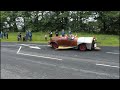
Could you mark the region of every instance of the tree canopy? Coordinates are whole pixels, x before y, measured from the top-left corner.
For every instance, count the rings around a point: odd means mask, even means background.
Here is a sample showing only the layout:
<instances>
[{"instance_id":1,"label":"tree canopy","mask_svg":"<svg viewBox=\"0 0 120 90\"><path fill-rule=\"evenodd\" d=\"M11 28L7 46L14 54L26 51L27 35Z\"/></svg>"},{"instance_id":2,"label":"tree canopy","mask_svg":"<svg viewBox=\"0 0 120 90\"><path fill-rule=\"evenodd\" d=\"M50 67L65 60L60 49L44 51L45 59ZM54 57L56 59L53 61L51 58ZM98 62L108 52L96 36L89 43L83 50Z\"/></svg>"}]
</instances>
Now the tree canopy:
<instances>
[{"instance_id":1,"label":"tree canopy","mask_svg":"<svg viewBox=\"0 0 120 90\"><path fill-rule=\"evenodd\" d=\"M29 29L33 31L34 32L42 31L44 32L49 31L53 31L57 30L60 31L63 29L69 31L67 30L71 30L73 32L83 32L96 33L113 34L119 34L120 26L120 11L0 11L0 21L1 30L3 31L7 29L9 31L25 31Z\"/></svg>"}]
</instances>

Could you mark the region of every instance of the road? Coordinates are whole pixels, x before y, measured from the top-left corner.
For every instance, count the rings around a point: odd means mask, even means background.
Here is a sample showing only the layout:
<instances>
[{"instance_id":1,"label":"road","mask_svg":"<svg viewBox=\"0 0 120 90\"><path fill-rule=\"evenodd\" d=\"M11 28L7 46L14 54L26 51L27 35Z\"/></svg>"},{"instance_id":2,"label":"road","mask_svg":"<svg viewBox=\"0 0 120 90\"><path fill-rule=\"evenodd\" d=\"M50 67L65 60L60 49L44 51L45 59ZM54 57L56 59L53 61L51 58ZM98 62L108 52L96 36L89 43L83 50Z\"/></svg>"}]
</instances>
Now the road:
<instances>
[{"instance_id":1,"label":"road","mask_svg":"<svg viewBox=\"0 0 120 90\"><path fill-rule=\"evenodd\" d=\"M119 68L120 70L119 63L119 47L101 47L101 50L99 51L88 51L82 52L78 50L71 49L65 50L55 50L53 49L49 46L45 44L40 44L14 43L10 43L6 42L2 43L1 44L1 79L119 79Z\"/></svg>"}]
</instances>

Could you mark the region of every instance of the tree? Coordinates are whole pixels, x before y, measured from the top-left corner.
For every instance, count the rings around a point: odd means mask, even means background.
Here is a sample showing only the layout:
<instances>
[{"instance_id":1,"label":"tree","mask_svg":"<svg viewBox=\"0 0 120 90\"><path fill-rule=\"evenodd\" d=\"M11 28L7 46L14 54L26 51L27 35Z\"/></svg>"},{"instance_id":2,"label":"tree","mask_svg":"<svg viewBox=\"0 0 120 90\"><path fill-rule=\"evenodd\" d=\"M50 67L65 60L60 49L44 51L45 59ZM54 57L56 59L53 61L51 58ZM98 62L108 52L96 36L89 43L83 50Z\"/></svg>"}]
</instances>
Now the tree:
<instances>
[{"instance_id":1,"label":"tree","mask_svg":"<svg viewBox=\"0 0 120 90\"><path fill-rule=\"evenodd\" d=\"M113 34L119 34L120 24L120 11L0 11L0 21L1 29L3 30L6 28L10 30L8 31L19 31L18 26L22 26L24 32L25 31L29 29L36 32L39 31L45 31L43 32L50 31L55 31L56 29L59 31L61 31L63 29L67 30L71 29L73 33L74 32L94 32L100 33ZM19 21L21 20L17 21L18 18L21 18L24 19L23 22Z\"/></svg>"}]
</instances>

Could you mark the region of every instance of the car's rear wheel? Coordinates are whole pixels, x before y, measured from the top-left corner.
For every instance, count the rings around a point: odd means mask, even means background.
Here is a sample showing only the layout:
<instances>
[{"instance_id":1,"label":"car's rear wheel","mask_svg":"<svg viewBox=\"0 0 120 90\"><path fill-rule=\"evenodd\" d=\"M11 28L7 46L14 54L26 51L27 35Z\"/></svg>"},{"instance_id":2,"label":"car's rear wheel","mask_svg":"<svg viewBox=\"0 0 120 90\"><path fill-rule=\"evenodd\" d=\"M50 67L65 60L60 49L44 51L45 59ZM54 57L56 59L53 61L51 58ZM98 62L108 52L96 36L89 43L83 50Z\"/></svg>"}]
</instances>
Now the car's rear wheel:
<instances>
[{"instance_id":1,"label":"car's rear wheel","mask_svg":"<svg viewBox=\"0 0 120 90\"><path fill-rule=\"evenodd\" d=\"M79 50L82 51L86 51L87 47L86 48L86 44L80 44L79 46Z\"/></svg>"},{"instance_id":2,"label":"car's rear wheel","mask_svg":"<svg viewBox=\"0 0 120 90\"><path fill-rule=\"evenodd\" d=\"M58 46L56 43L52 43L52 47L55 49L59 47Z\"/></svg>"}]
</instances>

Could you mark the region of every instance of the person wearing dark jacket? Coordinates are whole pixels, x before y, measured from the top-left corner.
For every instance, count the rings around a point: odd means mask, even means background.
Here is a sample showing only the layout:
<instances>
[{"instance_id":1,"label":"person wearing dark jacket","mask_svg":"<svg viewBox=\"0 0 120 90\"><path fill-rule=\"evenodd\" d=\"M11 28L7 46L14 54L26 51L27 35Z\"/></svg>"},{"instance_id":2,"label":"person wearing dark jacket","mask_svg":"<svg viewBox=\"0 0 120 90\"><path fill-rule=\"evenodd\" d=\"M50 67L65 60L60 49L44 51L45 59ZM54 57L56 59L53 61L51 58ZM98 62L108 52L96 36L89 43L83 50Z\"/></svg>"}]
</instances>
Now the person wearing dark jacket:
<instances>
[{"instance_id":1,"label":"person wearing dark jacket","mask_svg":"<svg viewBox=\"0 0 120 90\"><path fill-rule=\"evenodd\" d=\"M4 33L7 35L5 35L8 40L8 32Z\"/></svg>"},{"instance_id":2,"label":"person wearing dark jacket","mask_svg":"<svg viewBox=\"0 0 120 90\"><path fill-rule=\"evenodd\" d=\"M3 35L3 37L6 38L6 32L4 30Z\"/></svg>"},{"instance_id":3,"label":"person wearing dark jacket","mask_svg":"<svg viewBox=\"0 0 120 90\"><path fill-rule=\"evenodd\" d=\"M57 29L55 33L57 37L59 34Z\"/></svg>"},{"instance_id":4,"label":"person wearing dark jacket","mask_svg":"<svg viewBox=\"0 0 120 90\"><path fill-rule=\"evenodd\" d=\"M29 37L29 33L26 29L26 36L25 34L26 38L26 42L27 41Z\"/></svg>"},{"instance_id":5,"label":"person wearing dark jacket","mask_svg":"<svg viewBox=\"0 0 120 90\"><path fill-rule=\"evenodd\" d=\"M49 34L50 40L52 36L52 30Z\"/></svg>"},{"instance_id":6,"label":"person wearing dark jacket","mask_svg":"<svg viewBox=\"0 0 120 90\"><path fill-rule=\"evenodd\" d=\"M29 36L31 42L32 40L32 33L29 29Z\"/></svg>"},{"instance_id":7,"label":"person wearing dark jacket","mask_svg":"<svg viewBox=\"0 0 120 90\"><path fill-rule=\"evenodd\" d=\"M22 37L21 33L18 33L17 39L19 40L17 41L20 41Z\"/></svg>"}]
</instances>

